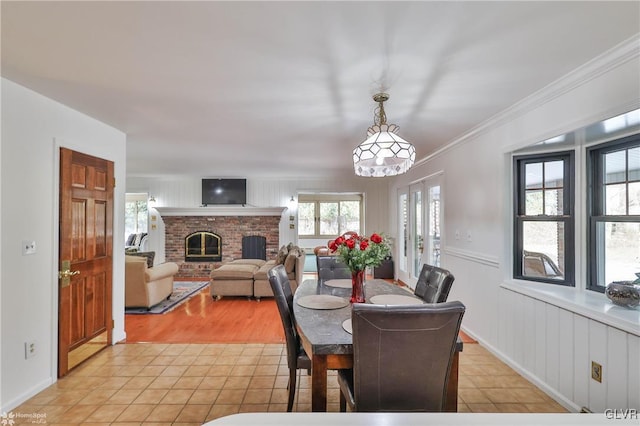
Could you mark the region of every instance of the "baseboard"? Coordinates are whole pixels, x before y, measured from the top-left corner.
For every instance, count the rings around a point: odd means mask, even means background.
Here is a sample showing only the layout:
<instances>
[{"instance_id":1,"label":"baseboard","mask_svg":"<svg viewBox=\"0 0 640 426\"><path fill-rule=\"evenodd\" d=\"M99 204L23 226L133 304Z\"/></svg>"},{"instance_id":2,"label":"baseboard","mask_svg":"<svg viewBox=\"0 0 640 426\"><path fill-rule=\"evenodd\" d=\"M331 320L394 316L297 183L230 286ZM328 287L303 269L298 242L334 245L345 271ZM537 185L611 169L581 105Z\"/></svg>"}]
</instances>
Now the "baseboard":
<instances>
[{"instance_id":1,"label":"baseboard","mask_svg":"<svg viewBox=\"0 0 640 426\"><path fill-rule=\"evenodd\" d=\"M0 413L10 413L11 411L50 386L54 383L54 380L50 377L45 380L37 384L11 400L3 403L2 407L0 409ZM32 414L30 413L20 413L23 414Z\"/></svg>"},{"instance_id":2,"label":"baseboard","mask_svg":"<svg viewBox=\"0 0 640 426\"><path fill-rule=\"evenodd\" d=\"M482 346L495 356L502 361L519 374L542 390L546 394L572 413L580 413L583 407L577 405L553 388L525 369L501 351L478 336L477 334L465 327L463 330L466 334L474 339Z\"/></svg>"}]
</instances>

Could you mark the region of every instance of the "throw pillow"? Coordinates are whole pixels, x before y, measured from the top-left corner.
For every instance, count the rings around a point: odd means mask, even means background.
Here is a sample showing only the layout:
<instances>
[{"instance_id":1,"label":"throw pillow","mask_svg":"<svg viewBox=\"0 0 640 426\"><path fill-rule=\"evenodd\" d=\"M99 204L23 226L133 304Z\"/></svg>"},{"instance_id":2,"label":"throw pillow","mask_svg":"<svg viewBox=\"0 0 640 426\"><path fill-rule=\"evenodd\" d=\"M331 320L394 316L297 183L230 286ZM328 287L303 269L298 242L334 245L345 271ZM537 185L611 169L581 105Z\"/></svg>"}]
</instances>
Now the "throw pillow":
<instances>
[{"instance_id":1,"label":"throw pillow","mask_svg":"<svg viewBox=\"0 0 640 426\"><path fill-rule=\"evenodd\" d=\"M283 245L278 252L276 258L276 264L284 264L286 258L288 253L288 250L286 246L284 245Z\"/></svg>"},{"instance_id":2,"label":"throw pillow","mask_svg":"<svg viewBox=\"0 0 640 426\"><path fill-rule=\"evenodd\" d=\"M129 235L125 243L125 246L132 246L136 237L136 235L137 234L133 233Z\"/></svg>"},{"instance_id":3,"label":"throw pillow","mask_svg":"<svg viewBox=\"0 0 640 426\"><path fill-rule=\"evenodd\" d=\"M151 251L147 252L136 252L128 253L126 254L130 256L134 256L145 257L146 259L148 268L152 268L154 265L155 251Z\"/></svg>"},{"instance_id":4,"label":"throw pillow","mask_svg":"<svg viewBox=\"0 0 640 426\"><path fill-rule=\"evenodd\" d=\"M288 274L293 272L294 271L297 260L299 253L297 249L292 249L288 254L285 260L284 265L285 270Z\"/></svg>"}]
</instances>

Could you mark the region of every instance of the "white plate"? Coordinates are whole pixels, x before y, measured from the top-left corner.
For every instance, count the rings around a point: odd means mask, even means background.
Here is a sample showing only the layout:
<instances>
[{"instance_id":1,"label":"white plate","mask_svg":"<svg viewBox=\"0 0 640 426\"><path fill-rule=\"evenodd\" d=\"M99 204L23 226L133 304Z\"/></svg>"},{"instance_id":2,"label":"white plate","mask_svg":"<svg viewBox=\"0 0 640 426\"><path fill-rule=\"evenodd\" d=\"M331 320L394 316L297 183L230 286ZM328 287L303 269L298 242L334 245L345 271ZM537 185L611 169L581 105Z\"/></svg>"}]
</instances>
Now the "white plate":
<instances>
[{"instance_id":1,"label":"white plate","mask_svg":"<svg viewBox=\"0 0 640 426\"><path fill-rule=\"evenodd\" d=\"M342 308L349 305L349 300L337 296L327 295L307 295L309 296L304 296L297 299L297 302L300 306L312 309L337 309Z\"/></svg>"},{"instance_id":2,"label":"white plate","mask_svg":"<svg viewBox=\"0 0 640 426\"><path fill-rule=\"evenodd\" d=\"M333 287L342 288L352 288L352 280L350 279L332 279L324 282L325 285Z\"/></svg>"},{"instance_id":3,"label":"white plate","mask_svg":"<svg viewBox=\"0 0 640 426\"><path fill-rule=\"evenodd\" d=\"M423 300L417 298L412 296L406 295L386 294L382 294L371 297L370 302L377 305L417 305L424 304Z\"/></svg>"},{"instance_id":4,"label":"white plate","mask_svg":"<svg viewBox=\"0 0 640 426\"><path fill-rule=\"evenodd\" d=\"M352 322L350 318L344 321L343 320L342 326L345 331L350 334L352 334Z\"/></svg>"}]
</instances>

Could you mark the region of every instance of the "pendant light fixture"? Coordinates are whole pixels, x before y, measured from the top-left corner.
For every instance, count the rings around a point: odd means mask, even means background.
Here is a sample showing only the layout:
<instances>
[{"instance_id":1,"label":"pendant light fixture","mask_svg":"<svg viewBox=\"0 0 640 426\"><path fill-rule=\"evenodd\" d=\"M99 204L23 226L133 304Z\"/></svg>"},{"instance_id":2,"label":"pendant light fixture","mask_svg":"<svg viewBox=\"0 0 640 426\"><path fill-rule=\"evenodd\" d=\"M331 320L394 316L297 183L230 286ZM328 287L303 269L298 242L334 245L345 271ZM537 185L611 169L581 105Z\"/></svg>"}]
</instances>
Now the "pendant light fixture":
<instances>
[{"instance_id":1,"label":"pendant light fixture","mask_svg":"<svg viewBox=\"0 0 640 426\"><path fill-rule=\"evenodd\" d=\"M367 130L367 139L358 145L353 151L353 161L356 175L366 177L382 177L399 175L408 171L415 162L415 147L400 137L395 133L400 129L396 124L387 124L383 103L389 99L389 95L385 93L378 93L373 96L373 100L379 104L374 113L374 125Z\"/></svg>"}]
</instances>

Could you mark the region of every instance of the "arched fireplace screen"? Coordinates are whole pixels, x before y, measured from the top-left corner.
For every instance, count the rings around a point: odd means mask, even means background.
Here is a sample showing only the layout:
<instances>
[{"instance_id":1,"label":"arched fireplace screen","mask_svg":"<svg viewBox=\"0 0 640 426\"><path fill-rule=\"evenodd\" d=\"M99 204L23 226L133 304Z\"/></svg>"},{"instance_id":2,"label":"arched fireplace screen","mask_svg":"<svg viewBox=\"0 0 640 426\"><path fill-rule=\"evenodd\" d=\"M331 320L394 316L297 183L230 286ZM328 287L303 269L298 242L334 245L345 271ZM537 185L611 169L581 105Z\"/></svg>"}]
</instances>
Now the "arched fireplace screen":
<instances>
[{"instance_id":1,"label":"arched fireplace screen","mask_svg":"<svg viewBox=\"0 0 640 426\"><path fill-rule=\"evenodd\" d=\"M221 242L221 237L215 233L204 231L200 231L189 234L185 239L185 261L195 262L216 261L222 261Z\"/></svg>"}]
</instances>

